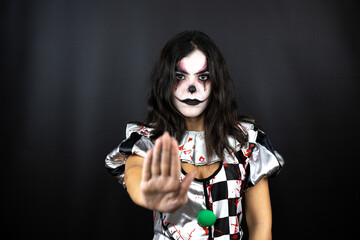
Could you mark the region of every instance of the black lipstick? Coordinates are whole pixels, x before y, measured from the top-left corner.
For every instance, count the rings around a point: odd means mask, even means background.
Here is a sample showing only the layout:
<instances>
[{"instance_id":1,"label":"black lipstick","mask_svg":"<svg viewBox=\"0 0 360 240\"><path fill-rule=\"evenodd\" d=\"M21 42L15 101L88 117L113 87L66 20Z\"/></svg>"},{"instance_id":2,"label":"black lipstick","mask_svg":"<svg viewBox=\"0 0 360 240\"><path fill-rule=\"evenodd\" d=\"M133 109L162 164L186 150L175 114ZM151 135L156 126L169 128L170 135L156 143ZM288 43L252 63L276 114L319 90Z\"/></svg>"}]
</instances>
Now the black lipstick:
<instances>
[{"instance_id":1,"label":"black lipstick","mask_svg":"<svg viewBox=\"0 0 360 240\"><path fill-rule=\"evenodd\" d=\"M186 99L182 100L179 100L182 102L188 105L197 105L205 101L206 100L202 101L201 101L197 99Z\"/></svg>"}]
</instances>

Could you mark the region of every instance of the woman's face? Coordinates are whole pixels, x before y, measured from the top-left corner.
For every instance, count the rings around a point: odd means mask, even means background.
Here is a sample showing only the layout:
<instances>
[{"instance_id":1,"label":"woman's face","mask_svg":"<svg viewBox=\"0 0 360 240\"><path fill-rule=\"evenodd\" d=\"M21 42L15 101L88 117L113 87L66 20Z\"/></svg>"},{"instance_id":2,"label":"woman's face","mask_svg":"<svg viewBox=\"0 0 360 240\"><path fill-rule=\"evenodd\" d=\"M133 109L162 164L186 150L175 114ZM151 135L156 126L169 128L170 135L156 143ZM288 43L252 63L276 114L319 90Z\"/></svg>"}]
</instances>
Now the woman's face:
<instances>
[{"instance_id":1,"label":"woman's face","mask_svg":"<svg viewBox=\"0 0 360 240\"><path fill-rule=\"evenodd\" d=\"M196 49L188 55L180 60L176 65L176 72L177 84L173 91L173 101L176 108L186 117L197 117L201 115L204 111L208 103L208 99L211 92L211 85L209 73L207 65L206 57L202 51Z\"/></svg>"}]
</instances>

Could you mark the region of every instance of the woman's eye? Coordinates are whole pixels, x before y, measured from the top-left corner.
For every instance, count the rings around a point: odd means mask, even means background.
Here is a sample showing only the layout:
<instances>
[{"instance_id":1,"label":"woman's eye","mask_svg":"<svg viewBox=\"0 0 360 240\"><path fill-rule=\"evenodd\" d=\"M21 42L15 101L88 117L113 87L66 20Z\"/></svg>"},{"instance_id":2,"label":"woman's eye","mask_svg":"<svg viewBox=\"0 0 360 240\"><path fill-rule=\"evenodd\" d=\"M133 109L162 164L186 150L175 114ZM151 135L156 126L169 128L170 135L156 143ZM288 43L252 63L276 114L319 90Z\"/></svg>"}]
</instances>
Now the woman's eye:
<instances>
[{"instance_id":1,"label":"woman's eye","mask_svg":"<svg viewBox=\"0 0 360 240\"><path fill-rule=\"evenodd\" d=\"M207 81L209 79L209 75L200 75L199 78L200 81Z\"/></svg>"},{"instance_id":2,"label":"woman's eye","mask_svg":"<svg viewBox=\"0 0 360 240\"><path fill-rule=\"evenodd\" d=\"M179 80L184 80L185 78L185 76L181 74L176 74L176 79Z\"/></svg>"}]
</instances>

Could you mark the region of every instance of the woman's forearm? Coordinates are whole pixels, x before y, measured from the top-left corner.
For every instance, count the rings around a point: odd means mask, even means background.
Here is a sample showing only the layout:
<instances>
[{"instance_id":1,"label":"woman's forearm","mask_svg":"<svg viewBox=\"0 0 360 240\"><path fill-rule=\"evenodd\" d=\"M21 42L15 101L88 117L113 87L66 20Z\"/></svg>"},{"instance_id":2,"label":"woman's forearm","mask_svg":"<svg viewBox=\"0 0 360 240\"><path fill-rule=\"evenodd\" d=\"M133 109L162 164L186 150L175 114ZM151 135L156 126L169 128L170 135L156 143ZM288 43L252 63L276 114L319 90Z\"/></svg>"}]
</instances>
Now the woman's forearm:
<instances>
[{"instance_id":1,"label":"woman's forearm","mask_svg":"<svg viewBox=\"0 0 360 240\"><path fill-rule=\"evenodd\" d=\"M141 181L142 171L143 158L138 156L130 156L127 160L125 168L125 183L127 187L127 191L129 195L133 202L140 206L145 207L144 203L143 196L140 190L140 185Z\"/></svg>"}]
</instances>

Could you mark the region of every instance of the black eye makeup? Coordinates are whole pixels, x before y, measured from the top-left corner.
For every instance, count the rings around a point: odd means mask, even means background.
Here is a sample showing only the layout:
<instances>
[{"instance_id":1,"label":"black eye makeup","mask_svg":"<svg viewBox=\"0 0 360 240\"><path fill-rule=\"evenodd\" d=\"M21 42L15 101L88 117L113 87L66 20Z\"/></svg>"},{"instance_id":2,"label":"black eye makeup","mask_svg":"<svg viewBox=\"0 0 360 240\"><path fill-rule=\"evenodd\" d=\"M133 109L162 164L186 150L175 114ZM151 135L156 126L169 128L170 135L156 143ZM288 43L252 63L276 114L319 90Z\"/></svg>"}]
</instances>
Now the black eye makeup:
<instances>
[{"instance_id":1,"label":"black eye makeup","mask_svg":"<svg viewBox=\"0 0 360 240\"><path fill-rule=\"evenodd\" d=\"M204 86L205 89L206 87L206 82L210 80L210 74L208 72L204 72L208 70L206 69L196 74L198 79L198 80L202 82ZM184 72L183 74L181 71L177 71L176 74L176 80L179 82L186 79L186 75L188 75L188 73Z\"/></svg>"},{"instance_id":2,"label":"black eye makeup","mask_svg":"<svg viewBox=\"0 0 360 240\"><path fill-rule=\"evenodd\" d=\"M186 79L184 78L186 77L182 74L177 73L176 75L176 79L179 81Z\"/></svg>"},{"instance_id":3,"label":"black eye makeup","mask_svg":"<svg viewBox=\"0 0 360 240\"><path fill-rule=\"evenodd\" d=\"M210 78L209 74L201 74L203 75L199 75L198 79L203 83L205 89L206 86L206 82L211 79Z\"/></svg>"},{"instance_id":4,"label":"black eye makeup","mask_svg":"<svg viewBox=\"0 0 360 240\"><path fill-rule=\"evenodd\" d=\"M206 81L210 79L208 78L210 78L208 74L202 74L204 75L200 75L199 78L200 81Z\"/></svg>"}]
</instances>

